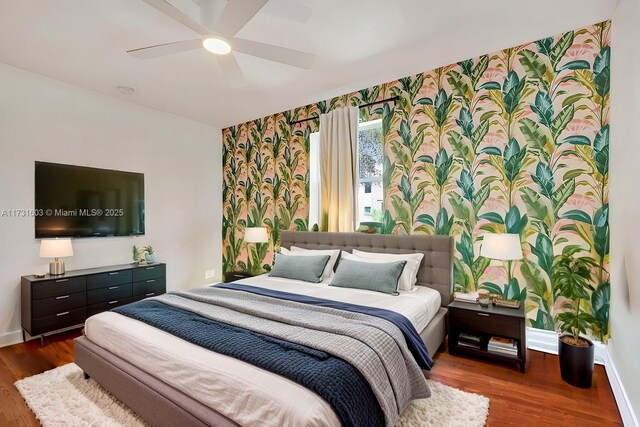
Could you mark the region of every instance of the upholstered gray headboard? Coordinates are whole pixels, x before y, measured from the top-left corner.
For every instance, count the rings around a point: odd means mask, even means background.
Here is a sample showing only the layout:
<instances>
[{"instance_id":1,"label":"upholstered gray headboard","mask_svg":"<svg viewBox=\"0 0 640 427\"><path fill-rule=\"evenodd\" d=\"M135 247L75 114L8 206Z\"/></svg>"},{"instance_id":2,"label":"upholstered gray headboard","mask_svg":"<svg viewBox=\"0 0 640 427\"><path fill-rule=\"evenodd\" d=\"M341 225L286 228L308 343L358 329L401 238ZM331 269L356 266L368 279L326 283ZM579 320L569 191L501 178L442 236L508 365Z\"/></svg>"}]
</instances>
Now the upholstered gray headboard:
<instances>
[{"instance_id":1,"label":"upholstered gray headboard","mask_svg":"<svg viewBox=\"0 0 640 427\"><path fill-rule=\"evenodd\" d=\"M281 231L281 247L289 248L293 245L309 249L326 249L333 248L345 250L351 252L353 248L371 252L402 253L423 253L424 257L417 278L417 285L433 288L441 294L441 306L446 307L451 301L451 295L453 291L453 260L454 238L449 236L422 235L403 236L359 233L317 232Z\"/></svg>"}]
</instances>

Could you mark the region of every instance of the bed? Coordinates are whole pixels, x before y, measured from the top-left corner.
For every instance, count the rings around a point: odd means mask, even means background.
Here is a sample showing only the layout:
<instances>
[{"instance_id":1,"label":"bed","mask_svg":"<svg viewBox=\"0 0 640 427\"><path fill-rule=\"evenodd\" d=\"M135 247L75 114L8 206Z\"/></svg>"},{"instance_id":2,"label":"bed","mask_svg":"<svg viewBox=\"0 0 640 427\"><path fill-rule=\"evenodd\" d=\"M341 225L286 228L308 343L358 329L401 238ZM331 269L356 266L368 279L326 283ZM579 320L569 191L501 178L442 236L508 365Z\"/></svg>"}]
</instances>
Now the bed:
<instances>
[{"instance_id":1,"label":"bed","mask_svg":"<svg viewBox=\"0 0 640 427\"><path fill-rule=\"evenodd\" d=\"M292 381L248 364L192 344L151 326L110 311L87 320L84 336L75 341L75 362L90 376L153 426L198 426L202 425L225 426L248 425L341 425L331 407L313 392ZM330 288L324 283L316 284L300 283L261 276L242 280L239 285L254 286L286 292L295 291L311 297L319 297L396 311L404 315L413 325L431 354L435 353L444 340L446 307L450 301L453 281L453 239L447 236L401 236L354 233L324 233L283 231L280 246L288 248L293 245L309 249L358 249L369 252L402 253L419 252L425 254L418 273L416 290L391 297L370 291ZM295 395L295 406L289 401Z\"/></svg>"}]
</instances>

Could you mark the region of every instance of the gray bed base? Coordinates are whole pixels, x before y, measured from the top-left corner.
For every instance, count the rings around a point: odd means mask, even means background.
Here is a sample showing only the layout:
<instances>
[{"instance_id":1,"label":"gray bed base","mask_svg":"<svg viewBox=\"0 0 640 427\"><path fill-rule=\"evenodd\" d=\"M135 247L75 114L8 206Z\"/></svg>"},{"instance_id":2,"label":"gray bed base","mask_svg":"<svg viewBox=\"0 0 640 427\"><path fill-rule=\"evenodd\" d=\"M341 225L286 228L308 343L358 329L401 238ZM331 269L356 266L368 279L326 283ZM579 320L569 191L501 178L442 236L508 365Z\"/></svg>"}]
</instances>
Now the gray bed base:
<instances>
[{"instance_id":1,"label":"gray bed base","mask_svg":"<svg viewBox=\"0 0 640 427\"><path fill-rule=\"evenodd\" d=\"M153 427L198 426L232 427L238 424L219 413L92 342L84 336L75 340L74 356L75 362L81 369ZM324 233L283 231L281 238L281 246L288 247L294 245L307 248L338 248L350 250L354 248L366 251L396 253L423 252L425 256L418 274L418 285L432 287L441 293L441 308L420 335L432 356L442 344L446 333L446 306L450 303L453 284L453 238L446 236L411 236L371 235L359 233Z\"/></svg>"}]
</instances>

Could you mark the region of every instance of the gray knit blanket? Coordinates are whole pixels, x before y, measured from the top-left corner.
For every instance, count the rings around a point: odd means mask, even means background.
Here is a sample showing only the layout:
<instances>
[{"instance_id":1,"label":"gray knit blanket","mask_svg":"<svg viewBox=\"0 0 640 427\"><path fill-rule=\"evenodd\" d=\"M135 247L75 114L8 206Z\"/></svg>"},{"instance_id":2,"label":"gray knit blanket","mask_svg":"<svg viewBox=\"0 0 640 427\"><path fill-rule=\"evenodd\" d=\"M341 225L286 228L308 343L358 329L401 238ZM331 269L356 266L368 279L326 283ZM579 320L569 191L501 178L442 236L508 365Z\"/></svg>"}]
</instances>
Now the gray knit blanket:
<instances>
[{"instance_id":1,"label":"gray knit blanket","mask_svg":"<svg viewBox=\"0 0 640 427\"><path fill-rule=\"evenodd\" d=\"M312 305L244 292L208 287L188 291L174 292L153 298L166 304L196 313L211 319L323 351L347 361L361 373L371 387L385 416L385 424L391 427L411 400L430 397L430 392L423 373L408 348L402 332L391 322L374 316L348 311Z\"/></svg>"}]
</instances>

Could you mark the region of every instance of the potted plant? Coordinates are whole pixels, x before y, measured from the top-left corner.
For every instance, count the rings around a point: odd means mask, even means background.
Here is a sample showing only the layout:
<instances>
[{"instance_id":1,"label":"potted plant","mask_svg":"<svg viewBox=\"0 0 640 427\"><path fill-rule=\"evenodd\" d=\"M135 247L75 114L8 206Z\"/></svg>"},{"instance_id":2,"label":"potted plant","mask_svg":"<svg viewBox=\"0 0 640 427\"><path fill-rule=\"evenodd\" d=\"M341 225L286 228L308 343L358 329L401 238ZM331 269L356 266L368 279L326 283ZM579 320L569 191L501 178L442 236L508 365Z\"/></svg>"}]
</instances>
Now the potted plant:
<instances>
[{"instance_id":1,"label":"potted plant","mask_svg":"<svg viewBox=\"0 0 640 427\"><path fill-rule=\"evenodd\" d=\"M554 261L554 293L565 298L561 307L563 311L555 315L555 320L558 328L562 333L559 337L559 356L561 376L564 381L577 387L587 388L591 386L594 362L594 343L580 334L586 334L588 328L596 319L585 309L585 305L589 303L589 290L593 291L593 287L590 283L592 278L591 269L595 265L593 259L586 257L573 257L575 250L568 246Z\"/></svg>"},{"instance_id":2,"label":"potted plant","mask_svg":"<svg viewBox=\"0 0 640 427\"><path fill-rule=\"evenodd\" d=\"M143 247L144 256L145 260L149 263L154 263L155 261L155 253L153 248L151 245L147 245Z\"/></svg>"},{"instance_id":3,"label":"potted plant","mask_svg":"<svg viewBox=\"0 0 640 427\"><path fill-rule=\"evenodd\" d=\"M138 263L139 262L141 258L141 254L137 246L135 245L133 245L132 250L132 258L134 263Z\"/></svg>"}]
</instances>

